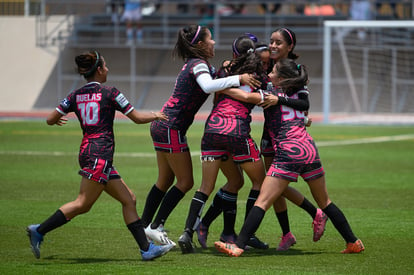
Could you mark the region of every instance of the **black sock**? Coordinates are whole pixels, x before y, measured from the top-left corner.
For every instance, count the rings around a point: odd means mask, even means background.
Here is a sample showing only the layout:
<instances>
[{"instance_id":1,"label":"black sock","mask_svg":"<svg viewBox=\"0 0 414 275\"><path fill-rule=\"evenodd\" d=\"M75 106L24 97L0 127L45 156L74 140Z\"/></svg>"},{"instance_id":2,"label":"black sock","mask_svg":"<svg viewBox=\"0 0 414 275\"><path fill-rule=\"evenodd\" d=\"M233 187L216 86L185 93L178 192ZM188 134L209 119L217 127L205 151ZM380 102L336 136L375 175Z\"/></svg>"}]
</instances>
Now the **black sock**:
<instances>
[{"instance_id":1,"label":"black sock","mask_svg":"<svg viewBox=\"0 0 414 275\"><path fill-rule=\"evenodd\" d=\"M209 227L214 220L221 214L222 210L223 191L221 188L216 194L214 197L213 201L206 213L202 219L202 224L206 226L207 227Z\"/></svg>"},{"instance_id":2,"label":"black sock","mask_svg":"<svg viewBox=\"0 0 414 275\"><path fill-rule=\"evenodd\" d=\"M246 219L250 211L254 205L259 195L260 191L261 190L255 190L251 189L246 203L246 208L245 219Z\"/></svg>"},{"instance_id":3,"label":"black sock","mask_svg":"<svg viewBox=\"0 0 414 275\"><path fill-rule=\"evenodd\" d=\"M278 220L282 230L283 236L290 232L290 228L288 214L287 210L277 213L276 214Z\"/></svg>"},{"instance_id":4,"label":"black sock","mask_svg":"<svg viewBox=\"0 0 414 275\"><path fill-rule=\"evenodd\" d=\"M193 234L196 226L197 226L198 221L201 217L201 214L206 201L207 201L208 197L207 195L199 191L196 191L194 196L191 202L188 216L186 221L185 230L190 234L191 238Z\"/></svg>"},{"instance_id":5,"label":"black sock","mask_svg":"<svg viewBox=\"0 0 414 275\"><path fill-rule=\"evenodd\" d=\"M234 228L235 226L237 210L237 193L233 193L225 191L223 191L223 198L222 202L223 208L222 206L223 212L223 223L224 225L223 230L223 234L226 235L230 235L235 234Z\"/></svg>"},{"instance_id":6,"label":"black sock","mask_svg":"<svg viewBox=\"0 0 414 275\"><path fill-rule=\"evenodd\" d=\"M312 219L315 219L317 211L316 207L309 201L305 198L304 199L301 205L299 206L311 215Z\"/></svg>"},{"instance_id":7,"label":"black sock","mask_svg":"<svg viewBox=\"0 0 414 275\"><path fill-rule=\"evenodd\" d=\"M332 202L324 209L322 209L325 214L326 214L333 224L337 230L341 235L347 243L354 243L357 239L356 237L353 233L349 224L345 216L341 210Z\"/></svg>"},{"instance_id":8,"label":"black sock","mask_svg":"<svg viewBox=\"0 0 414 275\"><path fill-rule=\"evenodd\" d=\"M236 245L240 248L244 249L244 246L245 248L247 242L256 231L258 228L263 219L265 214L265 210L257 206L254 206L249 213L249 214L245 220L245 221L238 237L236 243Z\"/></svg>"},{"instance_id":9,"label":"black sock","mask_svg":"<svg viewBox=\"0 0 414 275\"><path fill-rule=\"evenodd\" d=\"M44 235L49 232L65 224L71 220L68 220L60 209L58 209L55 213L42 223L40 225L37 230L41 235Z\"/></svg>"},{"instance_id":10,"label":"black sock","mask_svg":"<svg viewBox=\"0 0 414 275\"><path fill-rule=\"evenodd\" d=\"M164 225L166 220L182 198L184 197L185 193L184 193L175 186L173 186L166 194L160 206L160 208L151 226L153 229L157 228L160 224Z\"/></svg>"},{"instance_id":11,"label":"black sock","mask_svg":"<svg viewBox=\"0 0 414 275\"><path fill-rule=\"evenodd\" d=\"M154 184L147 196L145 205L141 220L145 228L146 227L147 227L151 222L165 194L166 193L162 191L155 186Z\"/></svg>"},{"instance_id":12,"label":"black sock","mask_svg":"<svg viewBox=\"0 0 414 275\"><path fill-rule=\"evenodd\" d=\"M149 244L144 230L144 226L142 221L143 220L139 219L138 220L127 225L127 227L133 236L141 250L146 251L148 250L149 246Z\"/></svg>"}]
</instances>

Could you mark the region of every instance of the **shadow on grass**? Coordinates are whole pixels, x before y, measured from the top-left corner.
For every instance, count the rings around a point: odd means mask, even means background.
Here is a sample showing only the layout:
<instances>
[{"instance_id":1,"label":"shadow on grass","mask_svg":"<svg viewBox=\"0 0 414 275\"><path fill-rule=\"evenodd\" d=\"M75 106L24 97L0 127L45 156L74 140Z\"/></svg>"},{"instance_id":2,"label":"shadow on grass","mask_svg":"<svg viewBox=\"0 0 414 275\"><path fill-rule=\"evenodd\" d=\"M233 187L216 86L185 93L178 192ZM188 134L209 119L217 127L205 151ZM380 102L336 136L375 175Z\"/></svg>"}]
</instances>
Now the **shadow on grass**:
<instances>
[{"instance_id":1,"label":"shadow on grass","mask_svg":"<svg viewBox=\"0 0 414 275\"><path fill-rule=\"evenodd\" d=\"M292 248L287 251L278 251L274 248L270 248L265 250L259 249L251 249L245 250L245 251L242 255L243 257L247 257L270 256L288 256L309 255L317 255L322 254L325 252L317 251L305 251L298 249L296 249ZM225 254L218 252L215 247L210 247L206 249L198 248L196 248L195 253L202 254L208 254L216 256L221 256L225 255Z\"/></svg>"},{"instance_id":2,"label":"shadow on grass","mask_svg":"<svg viewBox=\"0 0 414 275\"><path fill-rule=\"evenodd\" d=\"M136 258L132 259L124 259L104 258L66 258L58 256L49 256L42 259L46 260L63 262L69 264L88 264L99 263L118 262L130 262L137 261L137 259Z\"/></svg>"}]
</instances>

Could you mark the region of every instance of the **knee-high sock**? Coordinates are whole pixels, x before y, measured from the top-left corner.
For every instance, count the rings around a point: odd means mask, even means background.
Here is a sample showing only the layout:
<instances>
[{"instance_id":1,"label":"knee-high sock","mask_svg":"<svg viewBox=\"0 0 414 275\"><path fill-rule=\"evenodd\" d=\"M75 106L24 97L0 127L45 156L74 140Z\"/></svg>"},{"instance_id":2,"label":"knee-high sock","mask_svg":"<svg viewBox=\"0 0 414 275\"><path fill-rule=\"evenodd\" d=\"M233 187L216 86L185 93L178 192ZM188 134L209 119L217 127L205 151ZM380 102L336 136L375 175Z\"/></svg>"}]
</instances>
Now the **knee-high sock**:
<instances>
[{"instance_id":1,"label":"knee-high sock","mask_svg":"<svg viewBox=\"0 0 414 275\"><path fill-rule=\"evenodd\" d=\"M138 220L127 225L127 227L133 236L141 250L146 251L148 250L149 246L149 244L144 230L144 226L141 219L138 219Z\"/></svg>"},{"instance_id":2,"label":"knee-high sock","mask_svg":"<svg viewBox=\"0 0 414 275\"><path fill-rule=\"evenodd\" d=\"M290 232L290 228L288 215L288 211L287 210L277 213L276 214L278 220L282 230L283 236Z\"/></svg>"},{"instance_id":3,"label":"knee-high sock","mask_svg":"<svg viewBox=\"0 0 414 275\"><path fill-rule=\"evenodd\" d=\"M215 195L212 203L204 216L201 221L204 226L209 227L214 220L220 215L223 210L222 207L223 194L224 190L220 189Z\"/></svg>"},{"instance_id":4,"label":"knee-high sock","mask_svg":"<svg viewBox=\"0 0 414 275\"><path fill-rule=\"evenodd\" d=\"M142 222L144 226L145 227L146 227L151 223L156 212L165 194L166 193L162 191L155 186L154 184L147 196L145 205L144 210L142 216Z\"/></svg>"},{"instance_id":5,"label":"knee-high sock","mask_svg":"<svg viewBox=\"0 0 414 275\"><path fill-rule=\"evenodd\" d=\"M354 243L357 239L357 238L352 231L350 226L345 216L341 210L333 203L330 203L326 208L322 209L326 214L333 224L337 230L341 235L347 243Z\"/></svg>"},{"instance_id":6,"label":"knee-high sock","mask_svg":"<svg viewBox=\"0 0 414 275\"><path fill-rule=\"evenodd\" d=\"M71 220L68 220L60 209L59 209L42 223L40 225L37 230L41 235L44 235L49 232L65 224Z\"/></svg>"},{"instance_id":7,"label":"knee-high sock","mask_svg":"<svg viewBox=\"0 0 414 275\"><path fill-rule=\"evenodd\" d=\"M246 208L245 219L246 219L250 211L254 205L258 197L260 192L259 190L255 190L251 189L246 203Z\"/></svg>"},{"instance_id":8,"label":"knee-high sock","mask_svg":"<svg viewBox=\"0 0 414 275\"><path fill-rule=\"evenodd\" d=\"M300 206L303 209L314 219L316 215L317 210L315 206L308 200L305 197L304 200Z\"/></svg>"},{"instance_id":9,"label":"knee-high sock","mask_svg":"<svg viewBox=\"0 0 414 275\"><path fill-rule=\"evenodd\" d=\"M247 242L256 231L258 228L263 219L265 214L265 210L257 206L253 206L253 207L246 218L242 228L236 242L236 245L240 248L244 249L244 246L245 248Z\"/></svg>"},{"instance_id":10,"label":"knee-high sock","mask_svg":"<svg viewBox=\"0 0 414 275\"><path fill-rule=\"evenodd\" d=\"M223 198L222 202L223 208L223 223L224 225L223 230L223 234L226 235L230 235L235 234L234 228L235 226L237 210L237 193L233 193L225 191L223 191Z\"/></svg>"},{"instance_id":11,"label":"knee-high sock","mask_svg":"<svg viewBox=\"0 0 414 275\"><path fill-rule=\"evenodd\" d=\"M201 192L197 191L196 192L191 202L188 216L186 221L185 230L186 231L192 236L201 218L201 214L206 201L207 201L208 197L207 195Z\"/></svg>"},{"instance_id":12,"label":"knee-high sock","mask_svg":"<svg viewBox=\"0 0 414 275\"><path fill-rule=\"evenodd\" d=\"M165 222L171 213L179 202L184 196L186 194L181 191L175 186L173 186L167 193L161 203L160 208L151 226L151 228L155 229L156 228L161 224L165 224Z\"/></svg>"}]
</instances>

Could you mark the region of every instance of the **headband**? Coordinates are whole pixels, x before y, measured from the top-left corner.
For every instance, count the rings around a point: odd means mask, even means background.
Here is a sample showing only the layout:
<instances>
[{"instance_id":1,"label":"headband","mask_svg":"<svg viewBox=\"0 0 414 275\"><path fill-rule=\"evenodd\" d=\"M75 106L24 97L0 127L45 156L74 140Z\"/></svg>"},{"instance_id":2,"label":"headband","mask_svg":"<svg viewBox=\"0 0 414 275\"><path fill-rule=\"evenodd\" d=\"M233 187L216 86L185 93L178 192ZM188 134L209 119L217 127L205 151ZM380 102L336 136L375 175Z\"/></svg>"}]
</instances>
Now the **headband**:
<instances>
[{"instance_id":1,"label":"headband","mask_svg":"<svg viewBox=\"0 0 414 275\"><path fill-rule=\"evenodd\" d=\"M281 29L288 33L288 35L289 35L291 40L291 44L293 44L294 43L292 35L288 29L284 28Z\"/></svg>"},{"instance_id":2,"label":"headband","mask_svg":"<svg viewBox=\"0 0 414 275\"><path fill-rule=\"evenodd\" d=\"M266 50L270 49L266 46L259 46L261 47L257 47L255 51L257 52L261 52L265 50Z\"/></svg>"},{"instance_id":3,"label":"headband","mask_svg":"<svg viewBox=\"0 0 414 275\"><path fill-rule=\"evenodd\" d=\"M197 40L200 30L201 30L201 26L199 24L196 32L192 40L191 39L191 44L195 44L193 43Z\"/></svg>"},{"instance_id":4,"label":"headband","mask_svg":"<svg viewBox=\"0 0 414 275\"><path fill-rule=\"evenodd\" d=\"M237 56L241 55L240 54L237 49L236 47L236 43L238 39L237 37L233 42L232 49L233 47L233 51L236 55Z\"/></svg>"},{"instance_id":5,"label":"headband","mask_svg":"<svg viewBox=\"0 0 414 275\"><path fill-rule=\"evenodd\" d=\"M250 33L249 34L248 32L244 34L249 37L253 42L257 43L258 41L258 39L254 34Z\"/></svg>"},{"instance_id":6,"label":"headband","mask_svg":"<svg viewBox=\"0 0 414 275\"><path fill-rule=\"evenodd\" d=\"M85 75L83 76L87 77L91 75L92 75L92 74L97 68L99 61L100 56L99 55L97 51L94 51L96 55L96 61L92 68L87 72L83 74Z\"/></svg>"}]
</instances>

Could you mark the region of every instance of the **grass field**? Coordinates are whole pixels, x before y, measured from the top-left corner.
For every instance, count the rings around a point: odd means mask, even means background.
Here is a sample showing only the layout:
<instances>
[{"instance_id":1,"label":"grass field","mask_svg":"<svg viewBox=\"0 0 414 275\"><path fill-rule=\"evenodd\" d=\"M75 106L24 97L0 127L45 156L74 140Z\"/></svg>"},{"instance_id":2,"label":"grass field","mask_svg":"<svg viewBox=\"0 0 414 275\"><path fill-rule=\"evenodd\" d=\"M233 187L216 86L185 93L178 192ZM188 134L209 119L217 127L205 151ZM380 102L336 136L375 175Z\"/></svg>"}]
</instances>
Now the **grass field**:
<instances>
[{"instance_id":1,"label":"grass field","mask_svg":"<svg viewBox=\"0 0 414 275\"><path fill-rule=\"evenodd\" d=\"M163 257L151 262L142 262L135 242L123 223L120 204L104 193L89 213L78 217L63 227L49 233L42 245L42 259L36 260L31 253L25 231L26 225L41 222L65 203L76 198L79 186L77 154L82 134L76 121L71 121L65 127L47 126L44 121L33 120L29 121L0 121L0 162L2 179L0 183L0 233L0 274L227 274L414 274L414 130L412 126L401 127L359 126L335 126L313 125L309 130L316 141L325 168L330 197L345 213L356 235L363 240L367 250L357 255L344 255L339 252L345 247L345 243L329 221L323 238L317 243L312 242L311 218L296 206L289 204L289 213L291 228L297 239L297 244L287 252L276 252L281 232L272 209L268 211L257 235L272 246L268 251L249 250L239 258L231 258L214 251L213 242L219 238L222 226L222 218L217 219L210 229L208 250L197 249L197 254L182 255L178 247ZM156 159L149 134L148 125L137 125L123 121L116 123L116 151L114 163L127 183L137 195L138 213L142 212L146 196L157 177ZM196 122L187 134L194 158L195 187L185 197L172 214L166 224L171 239L177 240L183 229L190 201L201 180L198 152L203 125ZM247 181L239 196L239 211L237 226L239 231L244 215L245 201L250 187ZM312 201L307 185L302 181L291 184L300 190ZM261 134L261 124L253 124L253 136L257 142ZM224 178L220 176L216 189L224 183Z\"/></svg>"}]
</instances>

